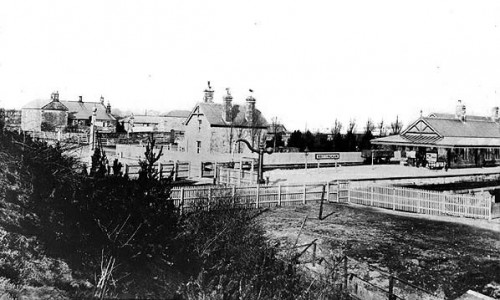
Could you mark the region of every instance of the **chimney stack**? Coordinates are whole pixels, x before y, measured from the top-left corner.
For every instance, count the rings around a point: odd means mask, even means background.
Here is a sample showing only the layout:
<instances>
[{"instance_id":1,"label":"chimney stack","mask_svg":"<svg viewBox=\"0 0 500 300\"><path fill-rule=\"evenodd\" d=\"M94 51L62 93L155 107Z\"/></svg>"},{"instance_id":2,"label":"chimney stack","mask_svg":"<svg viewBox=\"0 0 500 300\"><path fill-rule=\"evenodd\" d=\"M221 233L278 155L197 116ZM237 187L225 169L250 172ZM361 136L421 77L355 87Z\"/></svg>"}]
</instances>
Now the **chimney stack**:
<instances>
[{"instance_id":1,"label":"chimney stack","mask_svg":"<svg viewBox=\"0 0 500 300\"><path fill-rule=\"evenodd\" d=\"M255 104L256 100L251 93L246 99L246 105L245 114L245 118L248 123L253 126L255 121ZM253 93L253 90L252 89L248 90L252 93Z\"/></svg>"},{"instance_id":2,"label":"chimney stack","mask_svg":"<svg viewBox=\"0 0 500 300\"><path fill-rule=\"evenodd\" d=\"M207 103L213 103L213 97L214 91L211 87L210 81L208 81L208 88L204 90L204 102Z\"/></svg>"},{"instance_id":3,"label":"chimney stack","mask_svg":"<svg viewBox=\"0 0 500 300\"><path fill-rule=\"evenodd\" d=\"M103 106L104 104L104 98L101 94L100 101Z\"/></svg>"},{"instance_id":4,"label":"chimney stack","mask_svg":"<svg viewBox=\"0 0 500 300\"><path fill-rule=\"evenodd\" d=\"M499 115L499 107L496 106L491 109L491 117L492 121L496 122L499 121L500 116Z\"/></svg>"},{"instance_id":5,"label":"chimney stack","mask_svg":"<svg viewBox=\"0 0 500 300\"><path fill-rule=\"evenodd\" d=\"M106 112L107 114L111 114L111 106L109 100L108 103L106 107Z\"/></svg>"},{"instance_id":6,"label":"chimney stack","mask_svg":"<svg viewBox=\"0 0 500 300\"><path fill-rule=\"evenodd\" d=\"M462 102L461 100L458 100L456 108L456 117L463 122L465 122L466 118L466 107Z\"/></svg>"},{"instance_id":7,"label":"chimney stack","mask_svg":"<svg viewBox=\"0 0 500 300\"><path fill-rule=\"evenodd\" d=\"M233 118L232 113L232 103L233 97L231 96L230 89L228 88L226 88L227 95L223 96L223 107L222 116L225 122L229 123L233 121L232 118Z\"/></svg>"},{"instance_id":8,"label":"chimney stack","mask_svg":"<svg viewBox=\"0 0 500 300\"><path fill-rule=\"evenodd\" d=\"M52 100L55 101L59 101L59 95L58 91L57 91L53 93L52 96Z\"/></svg>"},{"instance_id":9,"label":"chimney stack","mask_svg":"<svg viewBox=\"0 0 500 300\"><path fill-rule=\"evenodd\" d=\"M83 96L79 96L79 101L77 102L82 103L83 103Z\"/></svg>"}]
</instances>

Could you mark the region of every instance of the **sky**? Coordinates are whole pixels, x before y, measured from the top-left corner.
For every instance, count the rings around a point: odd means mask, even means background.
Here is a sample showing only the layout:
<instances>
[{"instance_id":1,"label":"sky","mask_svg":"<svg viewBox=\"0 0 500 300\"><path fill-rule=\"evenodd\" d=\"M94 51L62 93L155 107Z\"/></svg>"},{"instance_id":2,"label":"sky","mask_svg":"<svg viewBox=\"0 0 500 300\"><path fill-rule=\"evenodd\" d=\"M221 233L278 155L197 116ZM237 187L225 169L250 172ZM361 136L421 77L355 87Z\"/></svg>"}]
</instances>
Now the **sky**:
<instances>
[{"instance_id":1,"label":"sky","mask_svg":"<svg viewBox=\"0 0 500 300\"><path fill-rule=\"evenodd\" d=\"M337 118L346 126L350 119L355 119L359 129L369 119L391 123L398 116L406 126L420 115L432 112L454 112L457 100L461 99L467 107L467 114L488 115L493 106L500 105L500 1L421 0L417 1L388 0L316 1L273 0L231 1L137 1L7 0L0 2L0 107L19 108L33 99L49 98L52 92L59 91L61 99L76 100L82 94L84 101L97 101L101 95L115 108L140 112L147 109L165 112L175 109L191 110L202 98L208 80L215 90L215 102L221 102L226 88L230 86L235 103L243 103L253 88L257 106L269 120L275 116L289 129L328 130Z\"/></svg>"}]
</instances>

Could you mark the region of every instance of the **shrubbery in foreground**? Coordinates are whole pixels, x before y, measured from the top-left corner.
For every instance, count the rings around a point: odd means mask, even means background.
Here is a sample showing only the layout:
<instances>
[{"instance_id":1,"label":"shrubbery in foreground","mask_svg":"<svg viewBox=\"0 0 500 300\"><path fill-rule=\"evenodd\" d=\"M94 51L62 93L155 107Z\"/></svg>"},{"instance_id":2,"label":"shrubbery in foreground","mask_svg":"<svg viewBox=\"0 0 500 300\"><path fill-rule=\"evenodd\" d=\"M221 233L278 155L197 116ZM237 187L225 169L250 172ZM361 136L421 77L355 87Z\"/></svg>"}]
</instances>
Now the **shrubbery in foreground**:
<instances>
[{"instance_id":1,"label":"shrubbery in foreground","mask_svg":"<svg viewBox=\"0 0 500 300\"><path fill-rule=\"evenodd\" d=\"M0 237L2 241L0 248L0 294L7 293L13 297L24 296L35 298L96 297L122 297L198 299L270 299L318 298L312 284L305 276L301 275L290 261L279 257L276 248L271 246L255 217L258 212L235 207L222 201L207 211L203 203L182 215L168 198L172 184L171 179L147 175L136 179L94 171L91 177L82 174L80 164L72 158L62 155L63 149L32 140L28 137L6 132L0 135ZM99 166L93 166L94 170L99 170ZM98 164L103 159L95 159Z\"/></svg>"}]
</instances>

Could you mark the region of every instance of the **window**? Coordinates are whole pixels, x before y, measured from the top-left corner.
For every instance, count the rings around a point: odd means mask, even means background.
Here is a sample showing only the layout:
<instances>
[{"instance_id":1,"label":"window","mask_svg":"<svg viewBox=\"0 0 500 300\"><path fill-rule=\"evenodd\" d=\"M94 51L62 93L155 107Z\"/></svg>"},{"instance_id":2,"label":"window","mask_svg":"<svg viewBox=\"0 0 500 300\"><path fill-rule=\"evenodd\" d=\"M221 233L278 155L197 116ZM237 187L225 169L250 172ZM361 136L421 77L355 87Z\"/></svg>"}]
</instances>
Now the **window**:
<instances>
[{"instance_id":1,"label":"window","mask_svg":"<svg viewBox=\"0 0 500 300\"><path fill-rule=\"evenodd\" d=\"M199 131L201 131L201 127L202 121L201 119L198 119L198 127Z\"/></svg>"},{"instance_id":2,"label":"window","mask_svg":"<svg viewBox=\"0 0 500 300\"><path fill-rule=\"evenodd\" d=\"M197 153L200 153L201 151L201 141L197 141L196 144L197 142Z\"/></svg>"}]
</instances>

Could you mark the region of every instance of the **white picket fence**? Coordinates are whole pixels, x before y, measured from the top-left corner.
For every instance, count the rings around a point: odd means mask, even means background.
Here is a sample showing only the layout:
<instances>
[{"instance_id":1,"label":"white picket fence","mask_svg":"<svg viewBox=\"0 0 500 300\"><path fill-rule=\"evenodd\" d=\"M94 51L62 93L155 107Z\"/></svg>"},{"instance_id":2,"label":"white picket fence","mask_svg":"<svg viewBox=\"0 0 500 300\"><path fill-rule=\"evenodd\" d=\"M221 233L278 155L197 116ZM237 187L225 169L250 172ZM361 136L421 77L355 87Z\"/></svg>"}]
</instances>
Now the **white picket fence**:
<instances>
[{"instance_id":1,"label":"white picket fence","mask_svg":"<svg viewBox=\"0 0 500 300\"><path fill-rule=\"evenodd\" d=\"M348 182L334 182L321 184L285 185L221 186L216 185L206 186L176 187L172 190L171 197L175 205L185 210L195 206L197 202L204 201L209 205L223 199L231 199L235 205L250 208L265 208L279 206L293 206L324 201L342 203L349 203L428 215L440 215L486 219L491 220L493 205L490 199L478 196L455 194L399 187L381 186L355 187L350 186Z\"/></svg>"},{"instance_id":2,"label":"white picket fence","mask_svg":"<svg viewBox=\"0 0 500 300\"><path fill-rule=\"evenodd\" d=\"M442 192L415 189L399 187L381 186L369 186L365 187L349 188L349 202L352 203L401 211L411 212L429 215L443 215L474 218L487 219L492 219L492 203L490 199L478 196L473 196L461 194L450 194Z\"/></svg>"},{"instance_id":3,"label":"white picket fence","mask_svg":"<svg viewBox=\"0 0 500 300\"><path fill-rule=\"evenodd\" d=\"M195 206L198 201L203 200L212 203L225 199L231 199L236 206L251 208L266 208L278 206L293 206L307 204L323 200L337 203L339 195L347 195L347 190L341 191L337 183L330 184L326 184L281 185L273 186L265 185L243 186L219 186L215 185L209 186L200 186L182 187L174 188L171 194L171 198L176 206L184 209L188 209Z\"/></svg>"}]
</instances>

